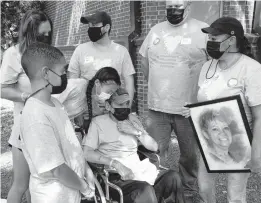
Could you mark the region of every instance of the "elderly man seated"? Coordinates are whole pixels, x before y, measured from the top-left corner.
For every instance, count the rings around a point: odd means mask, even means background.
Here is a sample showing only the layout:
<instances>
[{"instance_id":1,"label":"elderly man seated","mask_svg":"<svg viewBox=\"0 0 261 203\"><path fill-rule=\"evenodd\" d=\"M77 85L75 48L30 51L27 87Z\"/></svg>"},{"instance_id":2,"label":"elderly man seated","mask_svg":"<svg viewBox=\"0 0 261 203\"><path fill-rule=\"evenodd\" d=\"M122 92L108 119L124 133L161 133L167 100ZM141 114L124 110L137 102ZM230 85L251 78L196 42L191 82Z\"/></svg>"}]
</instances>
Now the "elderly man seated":
<instances>
[{"instance_id":1,"label":"elderly man seated","mask_svg":"<svg viewBox=\"0 0 261 203\"><path fill-rule=\"evenodd\" d=\"M92 119L88 133L83 140L84 150L85 157L87 161L94 163L104 164L109 166L115 168L122 178L112 182L117 185L122 189L124 198L124 203L155 203L165 201L165 202L182 203L184 202L183 190L181 180L179 174L171 170L167 170L164 172L159 172L155 165L154 165L146 159L141 161L137 153L137 149L139 144L152 151L158 151L158 145L154 139L144 130L141 123L136 116L130 113L129 104L130 100L127 91L123 89L119 89L106 103L106 108L109 112L109 114L98 116Z\"/></svg>"}]
</instances>

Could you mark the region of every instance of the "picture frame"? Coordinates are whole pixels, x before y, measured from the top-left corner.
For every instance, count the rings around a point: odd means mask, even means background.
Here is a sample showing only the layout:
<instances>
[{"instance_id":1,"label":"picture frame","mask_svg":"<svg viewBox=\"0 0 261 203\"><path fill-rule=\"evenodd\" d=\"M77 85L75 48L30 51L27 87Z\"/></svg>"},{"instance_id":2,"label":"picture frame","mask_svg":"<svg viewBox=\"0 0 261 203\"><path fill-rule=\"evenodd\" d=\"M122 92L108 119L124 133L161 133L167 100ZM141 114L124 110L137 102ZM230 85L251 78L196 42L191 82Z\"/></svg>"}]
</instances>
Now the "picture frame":
<instances>
[{"instance_id":1,"label":"picture frame","mask_svg":"<svg viewBox=\"0 0 261 203\"><path fill-rule=\"evenodd\" d=\"M196 139L208 173L248 173L252 171L246 166L251 158L251 152L252 134L240 95L236 95L234 96L228 97L192 104L186 105L190 110L190 115L189 119L195 134Z\"/></svg>"}]
</instances>

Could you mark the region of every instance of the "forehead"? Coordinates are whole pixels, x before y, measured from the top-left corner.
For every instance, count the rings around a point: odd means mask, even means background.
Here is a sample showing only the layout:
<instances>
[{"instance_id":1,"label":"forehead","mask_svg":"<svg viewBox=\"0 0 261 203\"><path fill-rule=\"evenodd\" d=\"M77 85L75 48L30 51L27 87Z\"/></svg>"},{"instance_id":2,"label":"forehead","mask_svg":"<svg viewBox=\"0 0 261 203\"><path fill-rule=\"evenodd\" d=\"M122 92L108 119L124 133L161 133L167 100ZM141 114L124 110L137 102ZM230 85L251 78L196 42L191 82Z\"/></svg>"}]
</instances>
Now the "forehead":
<instances>
[{"instance_id":1,"label":"forehead","mask_svg":"<svg viewBox=\"0 0 261 203\"><path fill-rule=\"evenodd\" d=\"M47 33L51 31L51 26L49 21L45 21L41 23L40 24L38 29L38 33L41 33L39 34L43 33Z\"/></svg>"},{"instance_id":2,"label":"forehead","mask_svg":"<svg viewBox=\"0 0 261 203\"><path fill-rule=\"evenodd\" d=\"M99 27L103 26L103 23L101 22L89 22L89 26L92 27Z\"/></svg>"},{"instance_id":3,"label":"forehead","mask_svg":"<svg viewBox=\"0 0 261 203\"><path fill-rule=\"evenodd\" d=\"M185 6L185 2L187 1L181 0L169 0L171 1L166 1L166 5L167 7L170 6Z\"/></svg>"},{"instance_id":4,"label":"forehead","mask_svg":"<svg viewBox=\"0 0 261 203\"><path fill-rule=\"evenodd\" d=\"M214 119L209 121L208 123L208 127L210 128L219 126L220 127L227 127L228 125L225 121L219 120L222 118L216 118Z\"/></svg>"}]
</instances>

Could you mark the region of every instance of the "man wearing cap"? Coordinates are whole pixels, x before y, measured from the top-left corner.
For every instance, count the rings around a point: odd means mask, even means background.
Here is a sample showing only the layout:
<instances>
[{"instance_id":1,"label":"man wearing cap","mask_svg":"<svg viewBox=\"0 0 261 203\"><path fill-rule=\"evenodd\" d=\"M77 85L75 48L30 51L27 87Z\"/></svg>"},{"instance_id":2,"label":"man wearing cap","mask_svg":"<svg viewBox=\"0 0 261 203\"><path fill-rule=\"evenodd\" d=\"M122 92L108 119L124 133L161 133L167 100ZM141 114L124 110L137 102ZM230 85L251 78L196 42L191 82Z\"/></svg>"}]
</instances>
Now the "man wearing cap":
<instances>
[{"instance_id":1,"label":"man wearing cap","mask_svg":"<svg viewBox=\"0 0 261 203\"><path fill-rule=\"evenodd\" d=\"M68 71L69 71L69 78L79 78L81 77L87 79L88 81L92 79L96 72L100 69L104 67L112 67L116 69L124 81L125 86L131 98L131 105L134 94L134 79L133 74L136 74L128 51L125 47L110 40L110 32L112 27L112 23L111 18L106 12L98 11L93 14L89 16L81 17L81 23L89 25L88 32L89 37L90 41L79 45L75 50L71 58Z\"/></svg>"},{"instance_id":2,"label":"man wearing cap","mask_svg":"<svg viewBox=\"0 0 261 203\"><path fill-rule=\"evenodd\" d=\"M167 170L159 173L155 165L153 164L147 159L141 161L137 153L138 144L142 145L149 150L154 151L158 151L158 146L156 142L144 129L141 123L135 115L130 113L130 106L129 108L130 98L126 89L118 89L116 93L113 94L106 104L106 108L110 113L93 118L89 130L82 143L84 147L84 153L87 161L100 164L104 164L115 169L120 174L121 178L112 178L112 182L117 185L122 189L124 198L124 203L154 203L161 202L168 199L166 202L184 203L183 190L182 183L179 174L171 170Z\"/></svg>"},{"instance_id":3,"label":"man wearing cap","mask_svg":"<svg viewBox=\"0 0 261 203\"><path fill-rule=\"evenodd\" d=\"M185 191L196 191L197 167L197 157L198 151L192 128L188 120L181 115L182 109L185 102L193 103L196 99L195 93L196 93L198 75L203 64L207 59L205 51L206 41L207 37L202 33L200 29L208 25L205 23L189 17L190 9L190 2L186 1L166 1L167 21L162 22L152 27L149 33L145 39L139 51L142 57L142 69L145 77L148 81L148 106L149 110L147 124L147 129L149 133L158 143L162 158L166 159L171 133L174 129L178 139L180 150L179 168Z\"/></svg>"},{"instance_id":4,"label":"man wearing cap","mask_svg":"<svg viewBox=\"0 0 261 203\"><path fill-rule=\"evenodd\" d=\"M250 57L248 40L244 36L244 30L242 25L237 19L230 17L222 17L213 22L210 26L202 29L202 32L208 35L208 39L206 48L209 55L212 59L206 62L203 66L200 73L198 84L199 89L197 94L198 102L202 102L231 96L240 95L249 126L253 134L252 149L251 148L249 140L245 137L243 144L247 147L245 151L240 149L240 155L246 155L246 159L242 163L238 157L236 163L240 165L239 169L245 168L249 169L253 172L261 172L261 149L260 145L261 141L261 89L261 64ZM227 173L227 203L246 203L246 188L248 179L250 175L249 173L236 173ZM218 173L208 173L202 157L201 156L199 164L198 182L200 194L204 203L211 203L216 202L216 180ZM212 122L210 117L211 126L208 129L209 132L222 132L226 134L230 133L227 126L223 126L222 122ZM225 154L223 149L226 148L227 139L223 137L217 140L223 147L216 151L216 156L224 158ZM231 144L229 154L232 155L233 146L238 151L241 146L239 138L233 134L232 139L237 145ZM251 161L246 165L246 161L250 159L248 155L247 151L251 151ZM240 119L233 120L238 125L243 127ZM183 115L187 117L191 114L184 110ZM227 163L227 167L232 169L233 166ZM242 132L246 132L242 127ZM235 124L233 128L235 131Z\"/></svg>"}]
</instances>

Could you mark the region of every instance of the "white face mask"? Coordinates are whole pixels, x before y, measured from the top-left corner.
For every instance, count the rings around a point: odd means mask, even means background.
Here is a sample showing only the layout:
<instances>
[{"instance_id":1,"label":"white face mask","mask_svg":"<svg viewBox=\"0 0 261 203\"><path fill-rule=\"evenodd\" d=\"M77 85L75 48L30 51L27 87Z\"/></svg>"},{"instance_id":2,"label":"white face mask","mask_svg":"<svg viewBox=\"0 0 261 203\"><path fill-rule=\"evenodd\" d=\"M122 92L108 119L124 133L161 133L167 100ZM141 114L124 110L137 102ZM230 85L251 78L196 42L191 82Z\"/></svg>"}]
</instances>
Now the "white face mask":
<instances>
[{"instance_id":1,"label":"white face mask","mask_svg":"<svg viewBox=\"0 0 261 203\"><path fill-rule=\"evenodd\" d=\"M99 100L104 102L110 98L112 96L110 94L103 92L102 91L99 95L97 94L96 94Z\"/></svg>"}]
</instances>

